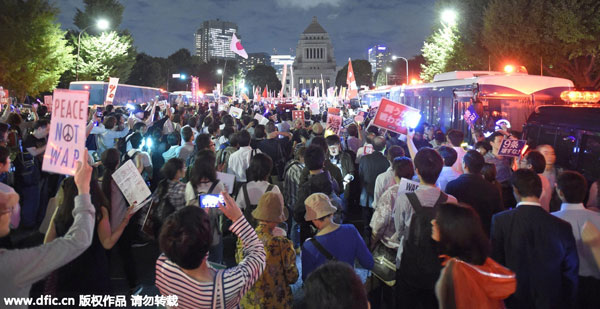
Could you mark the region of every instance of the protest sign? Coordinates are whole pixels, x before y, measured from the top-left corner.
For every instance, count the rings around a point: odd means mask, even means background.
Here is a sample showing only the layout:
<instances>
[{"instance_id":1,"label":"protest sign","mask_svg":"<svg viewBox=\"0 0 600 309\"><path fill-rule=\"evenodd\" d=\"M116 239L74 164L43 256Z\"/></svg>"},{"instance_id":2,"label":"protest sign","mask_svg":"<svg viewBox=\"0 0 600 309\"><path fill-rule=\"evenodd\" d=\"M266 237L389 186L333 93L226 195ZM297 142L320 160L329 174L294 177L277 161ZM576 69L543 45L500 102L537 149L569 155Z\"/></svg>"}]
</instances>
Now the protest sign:
<instances>
[{"instance_id":1,"label":"protest sign","mask_svg":"<svg viewBox=\"0 0 600 309\"><path fill-rule=\"evenodd\" d=\"M320 114L320 108L318 103L316 102L312 103L310 105L311 114L313 115L317 115Z\"/></svg>"},{"instance_id":2,"label":"protest sign","mask_svg":"<svg viewBox=\"0 0 600 309\"><path fill-rule=\"evenodd\" d=\"M373 148L372 144L365 144L364 149L363 147L364 153L365 155L372 154L373 152Z\"/></svg>"},{"instance_id":3,"label":"protest sign","mask_svg":"<svg viewBox=\"0 0 600 309\"><path fill-rule=\"evenodd\" d=\"M521 153L522 150L526 144L526 140L522 140L504 139L498 152L498 156L500 156L519 157Z\"/></svg>"},{"instance_id":4,"label":"protest sign","mask_svg":"<svg viewBox=\"0 0 600 309\"><path fill-rule=\"evenodd\" d=\"M265 117L258 113L256 115L255 113L254 119L258 121L260 123Z\"/></svg>"},{"instance_id":5,"label":"protest sign","mask_svg":"<svg viewBox=\"0 0 600 309\"><path fill-rule=\"evenodd\" d=\"M342 125L342 117L337 115L332 114L328 114L326 128L338 135Z\"/></svg>"},{"instance_id":6,"label":"protest sign","mask_svg":"<svg viewBox=\"0 0 600 309\"><path fill-rule=\"evenodd\" d=\"M9 101L9 91L6 89L4 89L0 88L0 104L7 104Z\"/></svg>"},{"instance_id":7,"label":"protest sign","mask_svg":"<svg viewBox=\"0 0 600 309\"><path fill-rule=\"evenodd\" d=\"M410 192L413 192L419 187L420 183L415 181L410 180L405 178L401 178L401 181L400 181L398 194L402 194Z\"/></svg>"},{"instance_id":8,"label":"protest sign","mask_svg":"<svg viewBox=\"0 0 600 309\"><path fill-rule=\"evenodd\" d=\"M469 126L473 126L478 118L479 118L478 114L477 114L473 105L470 105L465 111L464 116L464 120L465 120Z\"/></svg>"},{"instance_id":9,"label":"protest sign","mask_svg":"<svg viewBox=\"0 0 600 309\"><path fill-rule=\"evenodd\" d=\"M337 108L332 107L328 108L328 114L338 115L339 116L341 112L342 111L338 108Z\"/></svg>"},{"instance_id":10,"label":"protest sign","mask_svg":"<svg viewBox=\"0 0 600 309\"><path fill-rule=\"evenodd\" d=\"M51 111L52 109L52 95L45 95L44 98L44 104L48 109L49 110Z\"/></svg>"},{"instance_id":11,"label":"protest sign","mask_svg":"<svg viewBox=\"0 0 600 309\"><path fill-rule=\"evenodd\" d=\"M260 125L265 125L269 122L269 118L265 117L263 117L259 122Z\"/></svg>"},{"instance_id":12,"label":"protest sign","mask_svg":"<svg viewBox=\"0 0 600 309\"><path fill-rule=\"evenodd\" d=\"M140 205L149 197L151 196L151 192L134 163L133 160L128 160L118 169L113 173L112 177L130 206L131 204L138 202L136 208L141 207Z\"/></svg>"},{"instance_id":13,"label":"protest sign","mask_svg":"<svg viewBox=\"0 0 600 309\"><path fill-rule=\"evenodd\" d=\"M229 111L229 114L234 117L238 119L241 119L243 111L241 108L236 107L232 106Z\"/></svg>"},{"instance_id":14,"label":"protest sign","mask_svg":"<svg viewBox=\"0 0 600 309\"><path fill-rule=\"evenodd\" d=\"M418 110L408 106L383 98L380 104L372 124L381 128L389 130L398 133L403 134L407 134L407 128L415 128L419 123L421 116Z\"/></svg>"},{"instance_id":15,"label":"protest sign","mask_svg":"<svg viewBox=\"0 0 600 309\"><path fill-rule=\"evenodd\" d=\"M110 77L107 91L105 101L105 103L109 102L112 103L116 94L119 78L116 78Z\"/></svg>"},{"instance_id":16,"label":"protest sign","mask_svg":"<svg viewBox=\"0 0 600 309\"><path fill-rule=\"evenodd\" d=\"M75 175L76 163L79 160L88 160L82 157L85 148L86 136L86 125L88 113L89 92L63 89L54 89L50 127L47 146L43 158L42 170L44 171L69 175Z\"/></svg>"},{"instance_id":17,"label":"protest sign","mask_svg":"<svg viewBox=\"0 0 600 309\"><path fill-rule=\"evenodd\" d=\"M226 173L218 172L217 173L217 179L221 181L224 185L228 193L231 194L233 193L235 177L235 175Z\"/></svg>"},{"instance_id":18,"label":"protest sign","mask_svg":"<svg viewBox=\"0 0 600 309\"><path fill-rule=\"evenodd\" d=\"M296 119L300 119L303 120L304 118L304 111L300 110L293 110L292 113L292 120L295 121Z\"/></svg>"}]
</instances>

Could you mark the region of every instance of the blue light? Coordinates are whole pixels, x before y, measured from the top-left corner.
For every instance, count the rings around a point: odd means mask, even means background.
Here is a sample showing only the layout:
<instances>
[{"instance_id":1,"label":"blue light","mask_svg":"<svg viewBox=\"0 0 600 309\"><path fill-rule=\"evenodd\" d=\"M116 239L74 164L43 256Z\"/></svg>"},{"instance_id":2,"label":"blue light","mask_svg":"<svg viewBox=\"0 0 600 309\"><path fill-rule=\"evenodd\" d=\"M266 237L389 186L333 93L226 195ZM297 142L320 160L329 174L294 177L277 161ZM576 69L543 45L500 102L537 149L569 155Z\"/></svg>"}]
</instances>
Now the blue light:
<instances>
[{"instance_id":1,"label":"blue light","mask_svg":"<svg viewBox=\"0 0 600 309\"><path fill-rule=\"evenodd\" d=\"M385 50L388 49L384 46L380 46L379 45L378 50Z\"/></svg>"},{"instance_id":2,"label":"blue light","mask_svg":"<svg viewBox=\"0 0 600 309\"><path fill-rule=\"evenodd\" d=\"M416 112L407 112L405 115L405 122L408 128L416 128L419 124L421 118L421 114L420 113L415 111Z\"/></svg>"},{"instance_id":3,"label":"blue light","mask_svg":"<svg viewBox=\"0 0 600 309\"><path fill-rule=\"evenodd\" d=\"M131 110L135 110L136 107L132 104L128 104L130 103L126 104L126 107Z\"/></svg>"},{"instance_id":4,"label":"blue light","mask_svg":"<svg viewBox=\"0 0 600 309\"><path fill-rule=\"evenodd\" d=\"M147 148L152 148L153 144L152 139L150 138L146 138L146 144Z\"/></svg>"},{"instance_id":5,"label":"blue light","mask_svg":"<svg viewBox=\"0 0 600 309\"><path fill-rule=\"evenodd\" d=\"M368 53L371 53L373 49L374 48L369 48L368 51Z\"/></svg>"},{"instance_id":6,"label":"blue light","mask_svg":"<svg viewBox=\"0 0 600 309\"><path fill-rule=\"evenodd\" d=\"M186 75L185 74L181 74L180 77L181 80L185 80L186 79Z\"/></svg>"}]
</instances>

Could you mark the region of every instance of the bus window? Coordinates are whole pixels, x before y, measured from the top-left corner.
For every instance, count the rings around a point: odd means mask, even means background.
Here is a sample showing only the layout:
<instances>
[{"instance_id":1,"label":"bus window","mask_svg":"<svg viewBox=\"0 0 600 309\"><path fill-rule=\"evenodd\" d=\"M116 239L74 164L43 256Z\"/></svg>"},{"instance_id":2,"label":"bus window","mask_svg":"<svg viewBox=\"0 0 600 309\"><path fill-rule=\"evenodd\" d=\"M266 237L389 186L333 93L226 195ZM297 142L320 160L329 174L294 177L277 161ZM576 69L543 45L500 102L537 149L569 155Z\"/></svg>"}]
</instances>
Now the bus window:
<instances>
[{"instance_id":1,"label":"bus window","mask_svg":"<svg viewBox=\"0 0 600 309\"><path fill-rule=\"evenodd\" d=\"M431 97L431 112L432 110L431 119L431 124L435 126L439 126L440 122L441 111L441 107L440 98L436 97Z\"/></svg>"},{"instance_id":2,"label":"bus window","mask_svg":"<svg viewBox=\"0 0 600 309\"><path fill-rule=\"evenodd\" d=\"M572 130L564 129L562 130L558 130L556 136L556 141L554 147L556 155L557 160L555 165L570 169L575 168L576 150L578 135L577 130Z\"/></svg>"},{"instance_id":3,"label":"bus window","mask_svg":"<svg viewBox=\"0 0 600 309\"><path fill-rule=\"evenodd\" d=\"M501 101L501 117L507 119L511 124L511 129L518 132L522 131L523 126L526 122L528 117L534 110L530 99L503 99L505 100L498 100Z\"/></svg>"},{"instance_id":4,"label":"bus window","mask_svg":"<svg viewBox=\"0 0 600 309\"><path fill-rule=\"evenodd\" d=\"M446 132L451 128L453 119L452 118L452 98L448 97L443 97L439 100L441 101L440 120L439 127L445 132Z\"/></svg>"}]
</instances>

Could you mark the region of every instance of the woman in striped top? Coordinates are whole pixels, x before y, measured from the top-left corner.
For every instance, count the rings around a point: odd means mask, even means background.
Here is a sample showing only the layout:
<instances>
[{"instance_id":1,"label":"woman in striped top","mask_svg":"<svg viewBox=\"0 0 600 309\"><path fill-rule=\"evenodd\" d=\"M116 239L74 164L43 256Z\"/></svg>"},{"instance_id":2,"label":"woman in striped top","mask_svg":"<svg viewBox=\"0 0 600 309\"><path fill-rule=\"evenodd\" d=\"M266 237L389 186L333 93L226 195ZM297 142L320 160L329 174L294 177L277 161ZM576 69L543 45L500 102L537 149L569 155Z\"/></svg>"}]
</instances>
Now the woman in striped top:
<instances>
[{"instance_id":1,"label":"woman in striped top","mask_svg":"<svg viewBox=\"0 0 600 309\"><path fill-rule=\"evenodd\" d=\"M212 236L208 214L203 209L196 207L185 207L172 214L163 225L159 239L160 248L163 253L158 259L156 266L156 284L162 295L176 295L178 300L178 308L238 308L240 300L256 281L264 270L266 255L263 245L235 202L226 192L221 192L225 200L225 205L219 205L219 209L234 222L229 229L243 241L245 258L235 267L224 270L218 271L208 265L207 258ZM219 281L223 284L215 284Z\"/></svg>"}]
</instances>

